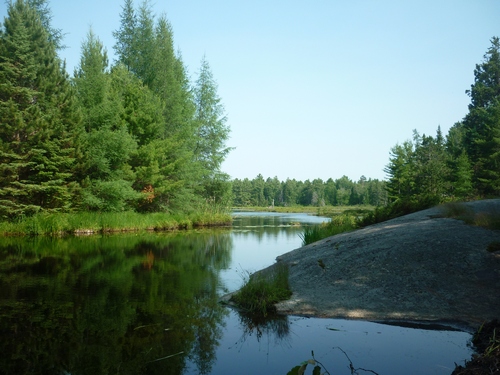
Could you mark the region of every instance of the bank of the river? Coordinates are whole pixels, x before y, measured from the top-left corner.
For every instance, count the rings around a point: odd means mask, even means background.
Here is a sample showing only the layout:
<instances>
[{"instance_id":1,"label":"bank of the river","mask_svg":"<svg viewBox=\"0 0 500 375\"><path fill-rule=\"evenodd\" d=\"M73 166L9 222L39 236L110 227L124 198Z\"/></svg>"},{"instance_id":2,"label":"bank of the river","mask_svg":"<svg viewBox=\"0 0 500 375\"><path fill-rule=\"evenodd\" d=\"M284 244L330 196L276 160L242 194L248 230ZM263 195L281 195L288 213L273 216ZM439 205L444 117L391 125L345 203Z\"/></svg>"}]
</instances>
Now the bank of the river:
<instances>
[{"instance_id":1,"label":"bank of the river","mask_svg":"<svg viewBox=\"0 0 500 375\"><path fill-rule=\"evenodd\" d=\"M351 232L333 236L279 256L277 260L290 266L289 280L293 294L290 300L277 304L278 311L282 313L337 318L350 318L370 320L427 321L446 321L476 328L482 323L500 316L500 305L497 300L500 293L500 253L490 250L500 243L500 231L469 225L460 220L443 217L442 208L436 207ZM500 199L466 203L480 217L492 212L500 213Z\"/></svg>"},{"instance_id":2,"label":"bank of the river","mask_svg":"<svg viewBox=\"0 0 500 375\"><path fill-rule=\"evenodd\" d=\"M328 206L330 205L322 206L301 206L298 205L294 206L278 206L260 207L256 206L242 207L233 207L234 211L266 212L289 213L306 213L319 216L331 217L337 215L350 213L356 215L367 213L373 211L376 207L368 205L346 206Z\"/></svg>"},{"instance_id":3,"label":"bank of the river","mask_svg":"<svg viewBox=\"0 0 500 375\"><path fill-rule=\"evenodd\" d=\"M8 221L0 222L0 236L41 235L59 235L72 234L76 235L118 232L128 232L145 230L152 231L164 231L190 229L195 227L224 226L231 225L232 217L230 213L214 213L210 212L176 215L165 213L153 213L143 214L130 212L110 213L86 212L73 213L39 214L29 217L21 218L16 221Z\"/></svg>"}]
</instances>

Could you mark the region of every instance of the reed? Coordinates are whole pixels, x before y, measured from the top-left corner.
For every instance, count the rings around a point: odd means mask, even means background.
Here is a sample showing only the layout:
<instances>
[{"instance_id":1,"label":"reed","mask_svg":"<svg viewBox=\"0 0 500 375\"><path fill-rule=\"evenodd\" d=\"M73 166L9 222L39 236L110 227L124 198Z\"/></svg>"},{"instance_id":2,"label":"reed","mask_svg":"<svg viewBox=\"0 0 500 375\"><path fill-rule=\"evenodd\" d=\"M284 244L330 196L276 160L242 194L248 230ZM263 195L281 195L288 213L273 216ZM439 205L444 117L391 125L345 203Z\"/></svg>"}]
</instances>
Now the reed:
<instances>
[{"instance_id":1,"label":"reed","mask_svg":"<svg viewBox=\"0 0 500 375\"><path fill-rule=\"evenodd\" d=\"M231 297L231 301L240 308L250 313L265 316L270 313L275 312L275 303L288 299L292 293L290 289L288 280L289 274L289 269L287 264L278 263L269 271L256 273L252 275L248 274L241 289Z\"/></svg>"},{"instance_id":2,"label":"reed","mask_svg":"<svg viewBox=\"0 0 500 375\"><path fill-rule=\"evenodd\" d=\"M308 227L305 228L303 233L299 235L302 240L302 245L305 246L312 243L331 236L339 234L344 232L351 231L357 228L356 218L351 215L338 215L333 217L330 222Z\"/></svg>"},{"instance_id":3,"label":"reed","mask_svg":"<svg viewBox=\"0 0 500 375\"><path fill-rule=\"evenodd\" d=\"M92 212L66 213L42 213L27 217L21 217L16 222L0 221L0 235L6 236L11 235L24 235L33 236L44 235L55 236L69 234L84 234L135 231L147 230L154 231L163 231L185 229L190 229L196 226L229 225L232 219L230 214L204 212L204 213L181 214L159 213L142 214L131 211L124 212L110 212L106 213Z\"/></svg>"}]
</instances>

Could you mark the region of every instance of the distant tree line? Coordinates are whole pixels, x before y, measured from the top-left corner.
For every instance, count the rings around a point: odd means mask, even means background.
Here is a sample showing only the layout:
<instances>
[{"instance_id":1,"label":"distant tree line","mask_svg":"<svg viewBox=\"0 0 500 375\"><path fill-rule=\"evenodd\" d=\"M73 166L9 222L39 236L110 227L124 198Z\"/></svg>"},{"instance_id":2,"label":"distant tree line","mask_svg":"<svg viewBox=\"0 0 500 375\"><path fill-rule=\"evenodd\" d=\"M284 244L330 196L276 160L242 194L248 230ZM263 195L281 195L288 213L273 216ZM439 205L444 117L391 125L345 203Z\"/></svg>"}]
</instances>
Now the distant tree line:
<instances>
[{"instance_id":1,"label":"distant tree line","mask_svg":"<svg viewBox=\"0 0 500 375\"><path fill-rule=\"evenodd\" d=\"M121 11L119 29L114 32L117 60L110 64L106 49L91 29L81 47L81 59L71 78L66 72L65 64L57 54L62 47L62 31L51 27L51 13L46 0L16 0L8 3L8 14L1 25L0 36L0 217L5 219L42 212L64 212L78 210L109 211L135 210L140 212L190 210L208 201L229 205L231 193L230 177L221 171L221 164L230 150L225 144L229 134L226 118L208 62L204 57L195 82L190 81L180 54L175 51L172 28L165 16L155 17L147 0L135 10L132 0L125 0Z\"/></svg>"},{"instance_id":2,"label":"distant tree line","mask_svg":"<svg viewBox=\"0 0 500 375\"><path fill-rule=\"evenodd\" d=\"M385 170L388 176L387 188L390 202L421 202L429 205L451 200L464 200L480 197L498 197L500 193L500 42L498 37L494 37L482 63L476 65L474 72L475 79L467 93L471 99L467 113L463 119L452 126L445 138L439 127L435 136L420 135L415 129L412 139L396 145L391 149L390 161Z\"/></svg>"},{"instance_id":3,"label":"distant tree line","mask_svg":"<svg viewBox=\"0 0 500 375\"><path fill-rule=\"evenodd\" d=\"M252 206L288 206L301 205L306 206L343 205L372 205L377 206L386 204L388 199L384 181L368 179L362 175L358 182L354 182L345 176L335 180L331 178L326 181L319 179L300 181L289 179L280 182L277 177L264 179L261 174L252 180L246 178L242 180L238 179L233 180L233 193L234 205L239 207Z\"/></svg>"}]
</instances>

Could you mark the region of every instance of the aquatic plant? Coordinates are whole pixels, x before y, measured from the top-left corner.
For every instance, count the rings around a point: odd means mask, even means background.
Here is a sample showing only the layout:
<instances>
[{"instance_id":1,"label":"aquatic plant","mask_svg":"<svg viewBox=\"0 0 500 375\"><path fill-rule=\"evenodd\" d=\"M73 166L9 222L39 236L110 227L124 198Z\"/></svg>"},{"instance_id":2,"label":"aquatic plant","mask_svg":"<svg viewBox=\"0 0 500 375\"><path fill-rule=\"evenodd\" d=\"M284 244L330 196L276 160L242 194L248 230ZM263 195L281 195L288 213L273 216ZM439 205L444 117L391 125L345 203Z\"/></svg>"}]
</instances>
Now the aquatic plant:
<instances>
[{"instance_id":1,"label":"aquatic plant","mask_svg":"<svg viewBox=\"0 0 500 375\"><path fill-rule=\"evenodd\" d=\"M184 229L189 229L197 226L226 225L230 224L232 220L230 213L218 212L203 212L187 214L153 213L143 214L131 211L123 212L103 212L55 213L56 214L41 213L26 217L20 217L16 222L0 221L0 235L27 235L31 236L44 235L57 236L67 234L84 234L118 232L149 230L160 231Z\"/></svg>"},{"instance_id":2,"label":"aquatic plant","mask_svg":"<svg viewBox=\"0 0 500 375\"><path fill-rule=\"evenodd\" d=\"M275 312L275 303L288 299L292 293L290 289L288 280L289 272L288 264L278 263L268 271L251 274L247 274L245 278L244 283L240 290L231 297L231 301L239 308L251 313L259 314L265 316L270 313Z\"/></svg>"},{"instance_id":3,"label":"aquatic plant","mask_svg":"<svg viewBox=\"0 0 500 375\"><path fill-rule=\"evenodd\" d=\"M302 240L302 245L305 246L309 244L334 235L353 230L357 228L356 219L354 216L348 215L339 215L332 217L330 222L318 225L306 227L303 233L299 235Z\"/></svg>"}]
</instances>

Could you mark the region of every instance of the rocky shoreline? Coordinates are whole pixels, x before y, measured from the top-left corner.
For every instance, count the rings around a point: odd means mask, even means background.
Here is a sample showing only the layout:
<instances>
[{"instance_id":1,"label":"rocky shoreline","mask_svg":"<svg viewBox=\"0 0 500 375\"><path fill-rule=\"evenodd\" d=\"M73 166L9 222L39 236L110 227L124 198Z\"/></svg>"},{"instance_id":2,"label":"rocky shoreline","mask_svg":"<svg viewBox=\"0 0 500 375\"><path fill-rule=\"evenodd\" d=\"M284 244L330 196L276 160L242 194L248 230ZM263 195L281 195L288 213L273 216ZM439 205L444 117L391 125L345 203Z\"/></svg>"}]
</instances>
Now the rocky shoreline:
<instances>
[{"instance_id":1,"label":"rocky shoreline","mask_svg":"<svg viewBox=\"0 0 500 375\"><path fill-rule=\"evenodd\" d=\"M435 207L351 232L339 234L284 254L277 258L277 263L287 263L290 267L290 284L293 294L291 298L277 305L278 312L284 314L337 318L362 319L376 321L403 321L444 322L474 329L482 323L500 317L500 253L486 251L490 243L500 243L500 231L469 225L460 220L444 217L442 207ZM479 214L494 211L500 213L500 200L486 200L464 203L467 207ZM268 268L259 272L268 272Z\"/></svg>"}]
</instances>

